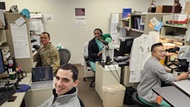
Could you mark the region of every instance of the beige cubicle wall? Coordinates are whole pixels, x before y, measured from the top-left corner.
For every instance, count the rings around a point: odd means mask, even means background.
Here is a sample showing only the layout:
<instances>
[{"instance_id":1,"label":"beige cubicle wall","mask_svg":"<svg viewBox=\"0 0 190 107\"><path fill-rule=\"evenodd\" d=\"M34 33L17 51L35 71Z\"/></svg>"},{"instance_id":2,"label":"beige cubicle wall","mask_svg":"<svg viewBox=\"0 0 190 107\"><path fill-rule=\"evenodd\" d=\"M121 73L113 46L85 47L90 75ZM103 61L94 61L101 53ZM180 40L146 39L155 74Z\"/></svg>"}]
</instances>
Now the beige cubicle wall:
<instances>
[{"instance_id":1,"label":"beige cubicle wall","mask_svg":"<svg viewBox=\"0 0 190 107\"><path fill-rule=\"evenodd\" d=\"M24 100L25 100L25 106L28 107L36 107L40 105L46 101L47 99L51 97L52 93L53 86L52 88L50 87L47 88L32 89L30 90L26 93Z\"/></svg>"},{"instance_id":2,"label":"beige cubicle wall","mask_svg":"<svg viewBox=\"0 0 190 107\"><path fill-rule=\"evenodd\" d=\"M124 70L123 73L124 71L123 76L123 84L128 87L131 86L134 88L137 88L138 83L130 83L129 80L130 75L129 66L125 66Z\"/></svg>"},{"instance_id":3,"label":"beige cubicle wall","mask_svg":"<svg viewBox=\"0 0 190 107\"><path fill-rule=\"evenodd\" d=\"M10 50L9 50L12 57L15 57L14 44L12 35L11 31L11 27L10 24L15 24L15 22L18 18L23 17L26 22L25 21L27 28L28 44L29 52L30 50L29 57L25 58L16 58L16 60L17 66L21 66L23 70L27 72L31 72L31 68L33 67L33 58L31 48L30 36L29 31L29 26L28 21L30 20L24 17L24 16L19 13L5 13L5 17L7 22L6 37L7 37L8 46ZM24 47L19 47L22 48Z\"/></svg>"}]
</instances>

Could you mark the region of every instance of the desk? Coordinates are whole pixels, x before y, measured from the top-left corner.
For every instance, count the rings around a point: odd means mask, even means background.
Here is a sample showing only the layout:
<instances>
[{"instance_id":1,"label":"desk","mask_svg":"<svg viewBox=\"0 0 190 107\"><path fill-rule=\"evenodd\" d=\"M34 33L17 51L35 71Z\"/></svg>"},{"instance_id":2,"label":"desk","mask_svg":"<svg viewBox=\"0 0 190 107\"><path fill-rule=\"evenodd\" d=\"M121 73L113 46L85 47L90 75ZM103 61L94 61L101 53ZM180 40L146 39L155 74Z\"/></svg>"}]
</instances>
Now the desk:
<instances>
[{"instance_id":1,"label":"desk","mask_svg":"<svg viewBox=\"0 0 190 107\"><path fill-rule=\"evenodd\" d=\"M110 71L106 71L104 67L98 62L96 62L96 70L95 75L96 73L95 78L95 89L102 100L103 98L103 93L102 86L117 84L120 84L119 79L120 81L120 70L121 72L120 68L117 70L113 70L112 72ZM117 73L119 74L119 78L117 77ZM115 78L115 76L113 76L116 75L117 78ZM114 73L114 75L112 74Z\"/></svg>"},{"instance_id":2,"label":"desk","mask_svg":"<svg viewBox=\"0 0 190 107\"><path fill-rule=\"evenodd\" d=\"M36 107L40 105L49 98L50 98L50 97L52 94L52 90L54 86L53 85L55 81L54 80L53 82L52 87L45 87L41 88L33 89L28 90L27 92L15 93L14 96L17 96L16 100L13 102L5 102L4 105L3 103L1 107L20 107L21 104L24 98L25 104L25 106L28 107ZM19 84L26 84L31 86L32 84L31 77L31 73L27 73L27 77L26 77L19 82ZM53 79L55 80L55 78ZM46 82L45 80L44 82Z\"/></svg>"},{"instance_id":3,"label":"desk","mask_svg":"<svg viewBox=\"0 0 190 107\"><path fill-rule=\"evenodd\" d=\"M54 87L53 85L55 81L39 81L41 82L35 82L31 84L31 89L29 90L28 91L25 96L24 101L25 99L25 106L28 107L36 107L40 105L45 102L48 98L50 98L52 94L52 90ZM55 78L53 79L55 80Z\"/></svg>"},{"instance_id":4,"label":"desk","mask_svg":"<svg viewBox=\"0 0 190 107\"><path fill-rule=\"evenodd\" d=\"M15 93L14 96L17 96L16 100L13 102L5 102L4 105L3 103L1 107L20 107L21 104L25 96L26 92L23 92L19 93ZM25 84L30 85L31 83L31 74L29 73L27 73L27 77L25 77L25 78L21 80L22 81L18 83L20 84Z\"/></svg>"},{"instance_id":5,"label":"desk","mask_svg":"<svg viewBox=\"0 0 190 107\"><path fill-rule=\"evenodd\" d=\"M129 63L126 63L125 61L123 62L119 62L118 64L121 68L121 74L120 83L123 85L128 87L131 86L136 89L138 84L139 83L129 83L130 72L129 69Z\"/></svg>"},{"instance_id":6,"label":"desk","mask_svg":"<svg viewBox=\"0 0 190 107\"><path fill-rule=\"evenodd\" d=\"M167 87L162 87L153 89L153 91L159 95L161 95L164 99L166 101L172 105L172 106L177 107L189 107L190 105L190 98L187 96L182 92L173 86L169 86Z\"/></svg>"},{"instance_id":7,"label":"desk","mask_svg":"<svg viewBox=\"0 0 190 107\"><path fill-rule=\"evenodd\" d=\"M180 90L185 94L190 97L190 80L183 80L179 81L173 82L173 85Z\"/></svg>"}]
</instances>

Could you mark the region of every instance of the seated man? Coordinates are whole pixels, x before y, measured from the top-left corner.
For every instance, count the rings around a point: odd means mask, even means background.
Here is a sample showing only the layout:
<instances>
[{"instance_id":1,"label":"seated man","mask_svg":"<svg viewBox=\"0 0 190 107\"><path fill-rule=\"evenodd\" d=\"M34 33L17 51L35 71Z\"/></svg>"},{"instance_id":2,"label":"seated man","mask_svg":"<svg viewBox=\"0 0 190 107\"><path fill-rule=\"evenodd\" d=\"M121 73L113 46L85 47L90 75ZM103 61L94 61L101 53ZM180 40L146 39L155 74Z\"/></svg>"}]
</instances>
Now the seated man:
<instances>
[{"instance_id":1,"label":"seated man","mask_svg":"<svg viewBox=\"0 0 190 107\"><path fill-rule=\"evenodd\" d=\"M163 43L157 43L153 45L152 44L151 51L152 57L151 57L145 62L143 70L141 77L141 80L137 88L138 96L139 94L139 99L146 104L151 106L158 107L170 107L170 106L167 102L163 100L161 96L159 96L151 90L154 88L162 87L161 86L161 81L166 82L164 83L170 84L175 81L186 79L188 78L188 76L189 72L184 72L179 75L180 76L175 77L166 72L166 71L159 61L165 58L166 54L166 53L162 44Z\"/></svg>"},{"instance_id":2,"label":"seated man","mask_svg":"<svg viewBox=\"0 0 190 107\"><path fill-rule=\"evenodd\" d=\"M53 89L53 95L46 101L41 105L38 107L81 107L79 100L77 96L78 90L76 86L77 86L79 82L78 77L78 70L74 65L70 64L68 64L60 66L56 72L55 89Z\"/></svg>"},{"instance_id":3,"label":"seated man","mask_svg":"<svg viewBox=\"0 0 190 107\"><path fill-rule=\"evenodd\" d=\"M50 42L50 37L49 33L45 32L42 32L40 36L40 41L43 46L41 47L33 57L34 62L37 61L39 62L40 60L41 66L51 66L53 67L53 71L56 71L60 64L59 52L58 51Z\"/></svg>"}]
</instances>

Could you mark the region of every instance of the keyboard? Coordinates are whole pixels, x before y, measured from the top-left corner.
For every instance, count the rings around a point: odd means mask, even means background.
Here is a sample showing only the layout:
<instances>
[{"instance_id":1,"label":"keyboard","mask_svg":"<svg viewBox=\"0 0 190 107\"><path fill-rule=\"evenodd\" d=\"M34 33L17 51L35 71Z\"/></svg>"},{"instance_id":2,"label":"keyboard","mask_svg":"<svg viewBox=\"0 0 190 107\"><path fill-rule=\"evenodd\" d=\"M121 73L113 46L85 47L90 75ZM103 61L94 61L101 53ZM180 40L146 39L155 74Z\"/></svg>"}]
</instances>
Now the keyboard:
<instances>
[{"instance_id":1,"label":"keyboard","mask_svg":"<svg viewBox=\"0 0 190 107\"><path fill-rule=\"evenodd\" d=\"M10 98L12 97L12 94L13 96L16 92L16 90L14 89L4 89L3 93L1 90L0 97L0 106L4 103Z\"/></svg>"},{"instance_id":2,"label":"keyboard","mask_svg":"<svg viewBox=\"0 0 190 107\"><path fill-rule=\"evenodd\" d=\"M131 58L130 57L129 55L127 56L118 56L114 58L114 61L119 62L125 61Z\"/></svg>"}]
</instances>

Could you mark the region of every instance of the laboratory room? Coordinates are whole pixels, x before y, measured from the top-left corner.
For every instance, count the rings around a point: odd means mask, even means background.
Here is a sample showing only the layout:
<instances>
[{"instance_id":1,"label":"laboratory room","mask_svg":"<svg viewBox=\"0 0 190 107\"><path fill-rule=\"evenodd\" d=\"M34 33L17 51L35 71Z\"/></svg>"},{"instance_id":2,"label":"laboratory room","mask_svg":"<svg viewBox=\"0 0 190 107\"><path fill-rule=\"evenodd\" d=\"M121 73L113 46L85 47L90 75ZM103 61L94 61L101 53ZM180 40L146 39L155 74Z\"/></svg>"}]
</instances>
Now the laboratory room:
<instances>
[{"instance_id":1,"label":"laboratory room","mask_svg":"<svg viewBox=\"0 0 190 107\"><path fill-rule=\"evenodd\" d=\"M189 107L190 103L190 27L189 22L190 8L190 0L95 0L59 0L55 1L51 0L0 0L0 107Z\"/></svg>"}]
</instances>

